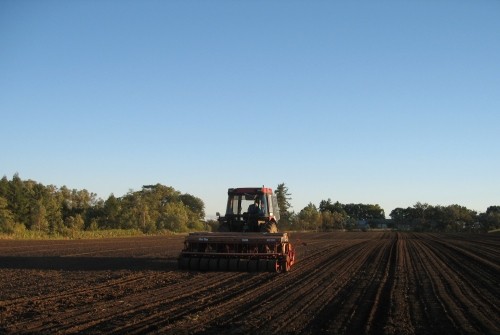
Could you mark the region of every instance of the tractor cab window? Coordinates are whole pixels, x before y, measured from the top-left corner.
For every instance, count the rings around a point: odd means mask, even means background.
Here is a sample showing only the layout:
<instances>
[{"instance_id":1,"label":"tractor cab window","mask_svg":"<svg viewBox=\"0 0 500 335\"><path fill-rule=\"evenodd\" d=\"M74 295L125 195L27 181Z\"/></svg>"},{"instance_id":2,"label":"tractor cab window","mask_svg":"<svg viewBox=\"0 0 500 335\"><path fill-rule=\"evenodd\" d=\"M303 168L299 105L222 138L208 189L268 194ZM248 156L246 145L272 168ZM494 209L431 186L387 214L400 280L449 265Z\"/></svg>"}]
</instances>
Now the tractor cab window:
<instances>
[{"instance_id":1,"label":"tractor cab window","mask_svg":"<svg viewBox=\"0 0 500 335\"><path fill-rule=\"evenodd\" d=\"M269 206L268 208L267 197L265 195L261 195L260 199L261 203L261 209L265 217L266 215L267 217L268 210Z\"/></svg>"},{"instance_id":2,"label":"tractor cab window","mask_svg":"<svg viewBox=\"0 0 500 335\"><path fill-rule=\"evenodd\" d=\"M268 211L268 207L266 197L263 195L261 195L250 194L245 196L244 201L244 205L242 205L242 208L250 214L255 214L256 207L255 207L257 204L258 208L258 212L259 216L267 216ZM254 213L250 213L250 212L254 212ZM242 202L243 204L243 199Z\"/></svg>"},{"instance_id":3,"label":"tractor cab window","mask_svg":"<svg viewBox=\"0 0 500 335\"><path fill-rule=\"evenodd\" d=\"M230 215L239 214L239 207L238 205L240 201L239 197L235 196L237 197L229 197L226 211L226 215Z\"/></svg>"},{"instance_id":4,"label":"tractor cab window","mask_svg":"<svg viewBox=\"0 0 500 335\"><path fill-rule=\"evenodd\" d=\"M226 212L226 214L233 215L241 215L248 212L249 208L254 205L256 200L258 202L261 216L268 216L268 203L267 199L265 195L245 194L241 194L239 195L233 195L229 197Z\"/></svg>"}]
</instances>

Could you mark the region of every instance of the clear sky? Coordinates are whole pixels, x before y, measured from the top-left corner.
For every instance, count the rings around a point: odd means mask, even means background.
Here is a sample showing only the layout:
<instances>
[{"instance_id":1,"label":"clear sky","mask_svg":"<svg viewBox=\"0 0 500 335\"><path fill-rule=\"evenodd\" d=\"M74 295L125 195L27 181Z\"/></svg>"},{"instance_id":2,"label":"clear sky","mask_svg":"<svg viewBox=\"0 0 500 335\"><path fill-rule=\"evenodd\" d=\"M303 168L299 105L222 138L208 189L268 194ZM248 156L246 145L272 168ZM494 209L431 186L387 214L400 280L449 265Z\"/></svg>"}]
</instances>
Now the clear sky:
<instances>
[{"instance_id":1,"label":"clear sky","mask_svg":"<svg viewBox=\"0 0 500 335\"><path fill-rule=\"evenodd\" d=\"M146 184L161 183L202 198L208 216L224 210L227 187L266 185L273 188L284 181L291 194L293 210L298 212L310 202L318 205L323 198L346 203L379 204L388 215L394 208L412 206L418 201L436 205L459 204L483 213L489 205L500 205L500 0L384 1L111 1L46 1L2 0L0 6L0 175L10 178L17 172L22 179L92 191L105 200L112 193L119 197Z\"/></svg>"}]
</instances>

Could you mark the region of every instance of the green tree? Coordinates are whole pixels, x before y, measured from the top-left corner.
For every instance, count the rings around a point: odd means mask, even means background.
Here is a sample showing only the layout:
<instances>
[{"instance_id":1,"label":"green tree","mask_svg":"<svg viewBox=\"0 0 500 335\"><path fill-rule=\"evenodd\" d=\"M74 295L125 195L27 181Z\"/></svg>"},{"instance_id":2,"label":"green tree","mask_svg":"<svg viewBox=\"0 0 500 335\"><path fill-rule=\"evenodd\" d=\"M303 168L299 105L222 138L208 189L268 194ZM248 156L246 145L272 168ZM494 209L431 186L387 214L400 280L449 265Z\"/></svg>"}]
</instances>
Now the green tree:
<instances>
[{"instance_id":1,"label":"green tree","mask_svg":"<svg viewBox=\"0 0 500 335\"><path fill-rule=\"evenodd\" d=\"M178 202L172 202L165 205L164 211L159 221L159 225L160 229L166 229L175 232L184 232L188 230L187 224L189 219L188 214L185 207L182 203Z\"/></svg>"},{"instance_id":2,"label":"green tree","mask_svg":"<svg viewBox=\"0 0 500 335\"><path fill-rule=\"evenodd\" d=\"M64 225L62 215L61 207L61 203L54 194L53 196L49 196L44 198L44 206L46 210L46 216L48 227L50 233L62 232Z\"/></svg>"},{"instance_id":3,"label":"green tree","mask_svg":"<svg viewBox=\"0 0 500 335\"><path fill-rule=\"evenodd\" d=\"M345 211L349 217L358 220L376 220L385 219L385 214L383 209L377 204L373 205L374 204L347 204L343 206Z\"/></svg>"},{"instance_id":4,"label":"green tree","mask_svg":"<svg viewBox=\"0 0 500 335\"><path fill-rule=\"evenodd\" d=\"M116 228L125 229L138 229L139 227L136 219L135 208L135 204L136 200L133 192L129 191L125 196L121 198L120 203L121 204L119 213L118 220L117 219L118 224Z\"/></svg>"},{"instance_id":5,"label":"green tree","mask_svg":"<svg viewBox=\"0 0 500 335\"><path fill-rule=\"evenodd\" d=\"M203 219L205 216L204 207L204 203L201 199L194 196L186 193L179 196L179 200L192 212L194 217L198 220Z\"/></svg>"},{"instance_id":6,"label":"green tree","mask_svg":"<svg viewBox=\"0 0 500 335\"><path fill-rule=\"evenodd\" d=\"M458 230L469 231L469 232L473 230L473 224L476 218L476 212L470 210L463 206L458 205L454 204L449 206L446 208L448 223L451 227L456 226Z\"/></svg>"},{"instance_id":7,"label":"green tree","mask_svg":"<svg viewBox=\"0 0 500 335\"><path fill-rule=\"evenodd\" d=\"M291 200L291 192L290 194L288 188L284 183L280 183L277 187L274 192L276 196L278 205L280 210L280 220L279 225L285 229L289 227L292 221L293 211L290 210L291 206L290 202Z\"/></svg>"},{"instance_id":8,"label":"green tree","mask_svg":"<svg viewBox=\"0 0 500 335\"><path fill-rule=\"evenodd\" d=\"M344 205L338 202L332 203L332 200L330 198L327 200L322 200L319 205L319 211L322 216L322 230L330 230L345 229L345 223L348 217L347 213L344 209Z\"/></svg>"},{"instance_id":9,"label":"green tree","mask_svg":"<svg viewBox=\"0 0 500 335\"><path fill-rule=\"evenodd\" d=\"M364 206L364 211L365 219L368 220L380 220L385 219L385 211L377 204L369 204Z\"/></svg>"},{"instance_id":10,"label":"green tree","mask_svg":"<svg viewBox=\"0 0 500 335\"><path fill-rule=\"evenodd\" d=\"M409 212L412 213L408 216L411 216L412 220L412 224L414 228L414 230L421 231L429 231L430 229L430 222L428 218L429 214L428 210L430 206L426 203L417 202L413 207L413 209Z\"/></svg>"},{"instance_id":11,"label":"green tree","mask_svg":"<svg viewBox=\"0 0 500 335\"><path fill-rule=\"evenodd\" d=\"M489 206L486 211L486 214L490 215L491 214L500 214L500 206Z\"/></svg>"},{"instance_id":12,"label":"green tree","mask_svg":"<svg viewBox=\"0 0 500 335\"><path fill-rule=\"evenodd\" d=\"M298 217L297 224L299 229L308 230L318 230L321 226L322 222L321 221L321 215L315 205L310 203L298 213Z\"/></svg>"},{"instance_id":13,"label":"green tree","mask_svg":"<svg viewBox=\"0 0 500 335\"><path fill-rule=\"evenodd\" d=\"M78 213L75 217L71 216L67 217L64 222L64 224L68 229L76 231L83 230L85 224L83 219L81 215L79 214Z\"/></svg>"},{"instance_id":14,"label":"green tree","mask_svg":"<svg viewBox=\"0 0 500 335\"><path fill-rule=\"evenodd\" d=\"M14 216L10 210L8 209L8 205L7 201L4 197L0 197L0 232L7 233L13 233L15 228L15 225Z\"/></svg>"},{"instance_id":15,"label":"green tree","mask_svg":"<svg viewBox=\"0 0 500 335\"><path fill-rule=\"evenodd\" d=\"M14 216L14 220L19 223L23 224L25 227L30 228L30 222L29 220L30 216L30 208L28 195L23 182L17 173L13 177L10 183L7 198L9 208Z\"/></svg>"},{"instance_id":16,"label":"green tree","mask_svg":"<svg viewBox=\"0 0 500 335\"><path fill-rule=\"evenodd\" d=\"M113 195L112 193L104 203L103 214L101 218L102 222L102 226L106 228L116 229L120 228L120 221L121 201Z\"/></svg>"},{"instance_id":17,"label":"green tree","mask_svg":"<svg viewBox=\"0 0 500 335\"><path fill-rule=\"evenodd\" d=\"M6 199L9 193L9 181L5 175L0 180L0 197L2 197Z\"/></svg>"},{"instance_id":18,"label":"green tree","mask_svg":"<svg viewBox=\"0 0 500 335\"><path fill-rule=\"evenodd\" d=\"M86 216L85 220L85 224L84 226L86 230L91 230L89 225L93 224L98 230L99 228L106 229L107 227L106 220L105 207L105 201L99 198L94 203L89 209Z\"/></svg>"},{"instance_id":19,"label":"green tree","mask_svg":"<svg viewBox=\"0 0 500 335\"><path fill-rule=\"evenodd\" d=\"M333 212L332 215L334 229L345 229L345 225L347 218L342 214L337 212Z\"/></svg>"},{"instance_id":20,"label":"green tree","mask_svg":"<svg viewBox=\"0 0 500 335\"><path fill-rule=\"evenodd\" d=\"M396 223L394 224L403 224L407 221L406 216L407 214L405 209L399 207L394 209L393 209L390 214L391 219Z\"/></svg>"},{"instance_id":21,"label":"green tree","mask_svg":"<svg viewBox=\"0 0 500 335\"><path fill-rule=\"evenodd\" d=\"M30 224L31 230L35 230L41 232L49 232L49 224L46 217L46 209L44 205L43 205L41 201L39 201L34 204L34 206L30 216Z\"/></svg>"},{"instance_id":22,"label":"green tree","mask_svg":"<svg viewBox=\"0 0 500 335\"><path fill-rule=\"evenodd\" d=\"M492 206L488 207L485 213L481 213L478 218L479 221L481 225L481 229L483 232L487 232L491 230L499 229L500 227L500 206Z\"/></svg>"},{"instance_id":23,"label":"green tree","mask_svg":"<svg viewBox=\"0 0 500 335\"><path fill-rule=\"evenodd\" d=\"M327 211L322 211L324 212L320 212L322 225L321 223L321 229L324 231L331 231L335 229L333 215L331 212Z\"/></svg>"},{"instance_id":24,"label":"green tree","mask_svg":"<svg viewBox=\"0 0 500 335\"><path fill-rule=\"evenodd\" d=\"M338 213L347 218L347 214L344 208L344 205L340 203L337 200L334 204L330 198L329 197L328 200L322 200L319 205L319 211L322 212L328 211L332 213Z\"/></svg>"}]
</instances>

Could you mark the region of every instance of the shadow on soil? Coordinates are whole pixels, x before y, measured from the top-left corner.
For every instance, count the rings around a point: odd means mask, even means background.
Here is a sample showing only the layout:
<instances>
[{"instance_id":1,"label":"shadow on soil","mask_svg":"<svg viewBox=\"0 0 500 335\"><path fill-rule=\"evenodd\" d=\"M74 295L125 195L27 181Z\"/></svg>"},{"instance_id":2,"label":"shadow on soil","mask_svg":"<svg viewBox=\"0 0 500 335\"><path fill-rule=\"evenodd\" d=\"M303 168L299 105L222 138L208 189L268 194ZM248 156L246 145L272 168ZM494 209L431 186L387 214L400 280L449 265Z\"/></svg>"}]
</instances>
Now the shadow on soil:
<instances>
[{"instance_id":1,"label":"shadow on soil","mask_svg":"<svg viewBox=\"0 0 500 335\"><path fill-rule=\"evenodd\" d=\"M37 257L31 256L27 257L19 256L0 256L0 269L22 269L45 270L87 271L110 270L122 270L143 271L147 270L156 271L168 271L177 269L177 259L155 258L146 258L90 257L58 257L60 256L50 257L45 256Z\"/></svg>"}]
</instances>

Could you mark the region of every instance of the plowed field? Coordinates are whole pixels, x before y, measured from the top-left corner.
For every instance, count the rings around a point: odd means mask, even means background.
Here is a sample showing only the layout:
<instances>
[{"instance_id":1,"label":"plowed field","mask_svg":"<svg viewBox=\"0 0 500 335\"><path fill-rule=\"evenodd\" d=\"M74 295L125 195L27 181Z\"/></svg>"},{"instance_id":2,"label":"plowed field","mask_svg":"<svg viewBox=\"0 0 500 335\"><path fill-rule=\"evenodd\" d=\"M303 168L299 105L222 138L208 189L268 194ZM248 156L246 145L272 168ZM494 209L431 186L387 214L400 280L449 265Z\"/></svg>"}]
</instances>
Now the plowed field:
<instances>
[{"instance_id":1,"label":"plowed field","mask_svg":"<svg viewBox=\"0 0 500 335\"><path fill-rule=\"evenodd\" d=\"M296 247L298 261L289 273L187 272L177 270L176 258L182 247L183 237L152 237L117 239L56 241L18 241L0 240L0 333L64 334L69 333L98 334L136 334L149 333L194 334L198 333L271 334L500 334L500 235L426 234L386 232L338 233L293 233L290 238Z\"/></svg>"}]
</instances>

